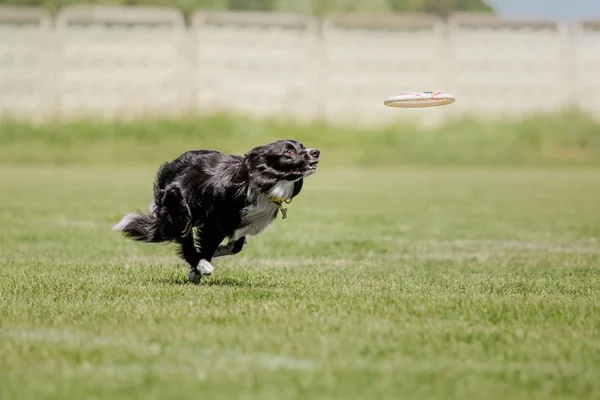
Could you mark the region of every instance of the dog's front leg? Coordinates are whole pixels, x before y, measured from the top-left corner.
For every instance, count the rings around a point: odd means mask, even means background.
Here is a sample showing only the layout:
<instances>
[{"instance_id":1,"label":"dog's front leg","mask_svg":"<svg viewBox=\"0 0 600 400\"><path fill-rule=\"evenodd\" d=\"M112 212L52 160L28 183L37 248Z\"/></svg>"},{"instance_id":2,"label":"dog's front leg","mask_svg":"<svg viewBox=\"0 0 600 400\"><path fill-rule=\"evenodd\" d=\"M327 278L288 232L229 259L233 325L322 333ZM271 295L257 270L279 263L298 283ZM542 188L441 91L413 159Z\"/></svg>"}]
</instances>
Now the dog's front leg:
<instances>
[{"instance_id":1,"label":"dog's front leg","mask_svg":"<svg viewBox=\"0 0 600 400\"><path fill-rule=\"evenodd\" d=\"M190 272L188 276L189 280L195 284L199 284L201 279L202 274L197 271L197 267L200 260L200 257L195 246L194 242L194 238L191 232L186 236L182 237L178 239L179 247L179 253L180 257L184 259L188 263L190 267Z\"/></svg>"},{"instance_id":2,"label":"dog's front leg","mask_svg":"<svg viewBox=\"0 0 600 400\"><path fill-rule=\"evenodd\" d=\"M247 241L246 236L241 238L235 241L231 241L224 245L220 245L214 253L213 258L225 256L234 255L240 252Z\"/></svg>"},{"instance_id":3,"label":"dog's front leg","mask_svg":"<svg viewBox=\"0 0 600 400\"><path fill-rule=\"evenodd\" d=\"M188 276L190 281L196 284L199 284L202 276L213 274L214 268L211 263L214 254L225 236L217 233L208 226L205 226L201 229L196 229L196 247L199 249L198 254L198 261L196 265L193 265Z\"/></svg>"}]
</instances>

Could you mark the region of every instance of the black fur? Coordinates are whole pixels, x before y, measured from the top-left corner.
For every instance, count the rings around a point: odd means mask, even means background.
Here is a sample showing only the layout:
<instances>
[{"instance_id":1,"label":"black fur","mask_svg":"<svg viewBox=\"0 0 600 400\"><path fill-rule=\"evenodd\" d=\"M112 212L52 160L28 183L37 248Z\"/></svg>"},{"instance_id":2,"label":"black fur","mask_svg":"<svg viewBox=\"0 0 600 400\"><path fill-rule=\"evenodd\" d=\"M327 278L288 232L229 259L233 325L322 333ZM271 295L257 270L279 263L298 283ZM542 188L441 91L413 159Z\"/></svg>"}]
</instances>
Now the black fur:
<instances>
[{"instance_id":1,"label":"black fur","mask_svg":"<svg viewBox=\"0 0 600 400\"><path fill-rule=\"evenodd\" d=\"M299 142L292 140L280 140L251 149L244 157L224 154L213 150L187 151L174 160L163 164L158 170L154 184L154 198L149 215L129 213L114 228L134 240L150 243L173 242L179 243L179 254L190 266L190 280L198 284L201 276L212 273L210 262L213 257L236 254L240 252L246 242L246 236L259 234L282 210L281 200L289 201L300 193L304 178L315 173L320 159L320 152L315 149L307 149ZM221 244L225 238L229 239L227 244Z\"/></svg>"}]
</instances>

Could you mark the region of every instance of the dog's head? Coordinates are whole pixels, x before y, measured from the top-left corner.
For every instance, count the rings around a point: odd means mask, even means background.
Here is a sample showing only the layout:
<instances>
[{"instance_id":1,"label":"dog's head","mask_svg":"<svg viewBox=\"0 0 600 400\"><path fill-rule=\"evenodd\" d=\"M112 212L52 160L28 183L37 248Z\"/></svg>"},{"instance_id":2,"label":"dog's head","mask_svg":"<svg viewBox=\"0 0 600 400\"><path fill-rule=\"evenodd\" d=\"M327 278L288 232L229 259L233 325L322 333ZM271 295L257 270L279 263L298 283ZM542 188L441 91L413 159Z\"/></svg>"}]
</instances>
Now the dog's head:
<instances>
[{"instance_id":1,"label":"dog's head","mask_svg":"<svg viewBox=\"0 0 600 400\"><path fill-rule=\"evenodd\" d=\"M317 149L308 149L300 142L293 140L279 140L268 144L256 147L245 155L245 162L249 169L251 179L256 178L260 175L273 179L280 180L294 181L314 174L317 170L320 159L320 151Z\"/></svg>"}]
</instances>

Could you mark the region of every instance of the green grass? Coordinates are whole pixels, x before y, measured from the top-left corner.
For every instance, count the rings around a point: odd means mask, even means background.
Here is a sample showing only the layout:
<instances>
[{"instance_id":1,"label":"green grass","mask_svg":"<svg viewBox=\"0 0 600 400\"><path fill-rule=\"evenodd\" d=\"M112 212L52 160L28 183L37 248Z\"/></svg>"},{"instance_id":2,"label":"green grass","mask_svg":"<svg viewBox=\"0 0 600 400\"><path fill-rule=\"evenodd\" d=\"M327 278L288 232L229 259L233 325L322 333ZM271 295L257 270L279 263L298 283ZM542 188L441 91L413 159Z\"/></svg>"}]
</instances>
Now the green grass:
<instances>
[{"instance_id":1,"label":"green grass","mask_svg":"<svg viewBox=\"0 0 600 400\"><path fill-rule=\"evenodd\" d=\"M420 129L410 125L399 125L384 129L337 128L317 123L307 125L295 124L288 121L260 121L239 117L218 116L201 118L192 116L176 119L151 119L142 121L97 123L97 121L59 122L40 125L5 121L0 123L0 162L15 164L53 164L137 165L144 162L152 164L175 157L184 151L193 148L213 148L238 154L242 154L255 146L277 138L297 138L311 146L320 148L326 154L325 167L354 165L367 166L439 165L600 165L600 123L580 114L571 112L566 114L533 116L522 120L491 123L463 120L447 124L435 130Z\"/></svg>"},{"instance_id":2,"label":"green grass","mask_svg":"<svg viewBox=\"0 0 600 400\"><path fill-rule=\"evenodd\" d=\"M37 160L41 164L27 166L11 152L19 152L18 141L4 137L1 153L13 162L0 167L0 398L187 399L191 398L274 399L578 399L600 399L600 170L596 167L403 167L369 170L332 164L307 181L303 192L289 207L289 219L276 221L262 236L252 239L240 255L215 262L216 273L198 286L186 283L186 267L175 257L173 246L139 244L125 239L109 229L126 210L146 208L156 165L120 167L75 165L79 157L90 157L90 163L110 162L109 153L96 154L88 144L97 140L84 132L72 146L84 154L49 150ZM182 132L164 152L175 151L186 143L200 146L205 140L191 134L189 143ZM39 150L51 140L23 131ZM40 165L59 155L68 159L69 166ZM142 151L159 154L151 139L140 139ZM114 133L113 140L124 145L130 141ZM240 147L265 135L241 139ZM168 142L155 134L159 147ZM73 131L64 135L75 141Z\"/></svg>"}]
</instances>

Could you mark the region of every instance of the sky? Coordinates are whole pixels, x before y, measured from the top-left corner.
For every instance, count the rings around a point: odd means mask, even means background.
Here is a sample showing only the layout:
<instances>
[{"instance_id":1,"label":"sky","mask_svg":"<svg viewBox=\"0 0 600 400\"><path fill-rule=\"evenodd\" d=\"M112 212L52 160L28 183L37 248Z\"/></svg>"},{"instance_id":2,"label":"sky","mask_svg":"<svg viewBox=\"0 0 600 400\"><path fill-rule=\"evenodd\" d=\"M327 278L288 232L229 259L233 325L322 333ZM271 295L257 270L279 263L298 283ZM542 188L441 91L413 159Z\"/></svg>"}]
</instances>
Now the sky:
<instances>
[{"instance_id":1,"label":"sky","mask_svg":"<svg viewBox=\"0 0 600 400\"><path fill-rule=\"evenodd\" d=\"M572 25L573 22L579 19L596 19L600 20L600 0L486 0L487 3L493 6L498 13L504 16L514 18L533 18L557 20Z\"/></svg>"}]
</instances>

